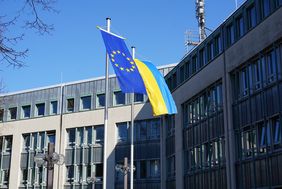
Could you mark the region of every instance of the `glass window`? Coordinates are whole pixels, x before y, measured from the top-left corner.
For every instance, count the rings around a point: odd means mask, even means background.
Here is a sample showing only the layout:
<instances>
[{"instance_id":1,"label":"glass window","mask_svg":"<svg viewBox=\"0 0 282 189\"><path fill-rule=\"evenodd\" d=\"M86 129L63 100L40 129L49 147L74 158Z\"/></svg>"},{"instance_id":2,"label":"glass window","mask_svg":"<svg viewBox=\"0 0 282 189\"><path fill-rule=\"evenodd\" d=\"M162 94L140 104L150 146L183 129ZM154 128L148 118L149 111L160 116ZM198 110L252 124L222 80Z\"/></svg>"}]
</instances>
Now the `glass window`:
<instances>
[{"instance_id":1,"label":"glass window","mask_svg":"<svg viewBox=\"0 0 282 189\"><path fill-rule=\"evenodd\" d=\"M140 163L140 177L141 179L145 179L147 176L147 164L146 160L141 160Z\"/></svg>"},{"instance_id":2,"label":"glass window","mask_svg":"<svg viewBox=\"0 0 282 189\"><path fill-rule=\"evenodd\" d=\"M70 182L74 180L74 166L72 165L68 165L67 167L66 165L67 172L66 176L67 174L67 181Z\"/></svg>"},{"instance_id":3,"label":"glass window","mask_svg":"<svg viewBox=\"0 0 282 189\"><path fill-rule=\"evenodd\" d=\"M151 123L150 126L150 134L149 138L153 139L161 137L160 136L160 121L158 120L153 120L149 122Z\"/></svg>"},{"instance_id":4,"label":"glass window","mask_svg":"<svg viewBox=\"0 0 282 189\"><path fill-rule=\"evenodd\" d=\"M212 60L214 57L214 47L212 46L214 46L212 41L208 43L207 46L207 57L208 61Z\"/></svg>"},{"instance_id":5,"label":"glass window","mask_svg":"<svg viewBox=\"0 0 282 189\"><path fill-rule=\"evenodd\" d=\"M84 128L83 127L81 128L77 128L77 137L76 144L78 144L79 145L84 143L83 139L84 141Z\"/></svg>"},{"instance_id":6,"label":"glass window","mask_svg":"<svg viewBox=\"0 0 282 189\"><path fill-rule=\"evenodd\" d=\"M227 31L227 45L229 46L234 43L235 38L234 33L234 28L233 24L229 24L231 25L228 25L226 29Z\"/></svg>"},{"instance_id":7,"label":"glass window","mask_svg":"<svg viewBox=\"0 0 282 189\"><path fill-rule=\"evenodd\" d=\"M204 65L206 64L205 55L205 50L203 49L202 48L199 52L199 68L200 68Z\"/></svg>"},{"instance_id":8,"label":"glass window","mask_svg":"<svg viewBox=\"0 0 282 189\"><path fill-rule=\"evenodd\" d=\"M25 106L22 106L22 118L30 118L30 116L31 106L29 105Z\"/></svg>"},{"instance_id":9,"label":"glass window","mask_svg":"<svg viewBox=\"0 0 282 189\"><path fill-rule=\"evenodd\" d=\"M167 174L168 177L173 177L175 172L175 158L173 155L171 158L170 156L167 160L167 172L168 176Z\"/></svg>"},{"instance_id":10,"label":"glass window","mask_svg":"<svg viewBox=\"0 0 282 189\"><path fill-rule=\"evenodd\" d=\"M114 105L120 105L125 104L125 93L124 93L120 91L116 92L114 92L114 100L113 98L114 102Z\"/></svg>"},{"instance_id":11,"label":"glass window","mask_svg":"<svg viewBox=\"0 0 282 189\"><path fill-rule=\"evenodd\" d=\"M144 100L144 95L142 94L134 94L134 102L143 102Z\"/></svg>"},{"instance_id":12,"label":"glass window","mask_svg":"<svg viewBox=\"0 0 282 189\"><path fill-rule=\"evenodd\" d=\"M55 144L55 133L51 132L53 133L47 133L47 143L51 143Z\"/></svg>"},{"instance_id":13,"label":"glass window","mask_svg":"<svg viewBox=\"0 0 282 189\"><path fill-rule=\"evenodd\" d=\"M17 107L12 107L14 108L9 108L8 117L9 120L15 120L17 117Z\"/></svg>"},{"instance_id":14,"label":"glass window","mask_svg":"<svg viewBox=\"0 0 282 189\"><path fill-rule=\"evenodd\" d=\"M86 128L87 136L87 144L92 144L92 139L93 137L92 132L93 134L92 129L92 127L88 127Z\"/></svg>"},{"instance_id":15,"label":"glass window","mask_svg":"<svg viewBox=\"0 0 282 189\"><path fill-rule=\"evenodd\" d=\"M260 126L258 127L259 131L259 139L260 151L261 153L265 153L266 151L266 146L269 146L271 142L270 129L270 125L268 121L266 125L262 123L258 125Z\"/></svg>"},{"instance_id":16,"label":"glass window","mask_svg":"<svg viewBox=\"0 0 282 189\"><path fill-rule=\"evenodd\" d=\"M276 118L272 120L272 130L273 134L272 137L273 135L273 140L274 144L278 144L281 143L281 127L279 118Z\"/></svg>"},{"instance_id":17,"label":"glass window","mask_svg":"<svg viewBox=\"0 0 282 189\"><path fill-rule=\"evenodd\" d=\"M87 110L91 109L91 96L84 96L86 97L81 97L81 102L80 106L81 108L79 109L83 110Z\"/></svg>"},{"instance_id":18,"label":"glass window","mask_svg":"<svg viewBox=\"0 0 282 189\"><path fill-rule=\"evenodd\" d=\"M4 152L11 152L12 144L12 137L5 137L4 142Z\"/></svg>"},{"instance_id":19,"label":"glass window","mask_svg":"<svg viewBox=\"0 0 282 189\"><path fill-rule=\"evenodd\" d=\"M214 55L216 56L222 51L221 44L221 39L220 35L217 35L214 39Z\"/></svg>"},{"instance_id":20,"label":"glass window","mask_svg":"<svg viewBox=\"0 0 282 189\"><path fill-rule=\"evenodd\" d=\"M197 68L197 56L196 55L192 57L192 74L194 74L196 72Z\"/></svg>"},{"instance_id":21,"label":"glass window","mask_svg":"<svg viewBox=\"0 0 282 189\"><path fill-rule=\"evenodd\" d=\"M104 139L104 127L102 126L96 126L95 128L96 134L96 138L95 143L102 143Z\"/></svg>"},{"instance_id":22,"label":"glass window","mask_svg":"<svg viewBox=\"0 0 282 189\"><path fill-rule=\"evenodd\" d=\"M118 134L117 138L118 142L126 142L128 139L128 125L126 121L125 123L121 123L117 124L117 128L118 130L117 134Z\"/></svg>"},{"instance_id":23,"label":"glass window","mask_svg":"<svg viewBox=\"0 0 282 189\"><path fill-rule=\"evenodd\" d=\"M74 98L69 98L71 99L67 99L67 112L74 112Z\"/></svg>"},{"instance_id":24,"label":"glass window","mask_svg":"<svg viewBox=\"0 0 282 189\"><path fill-rule=\"evenodd\" d=\"M236 23L236 35L237 39L238 39L244 35L244 23L243 16L241 15L237 17L235 21Z\"/></svg>"},{"instance_id":25,"label":"glass window","mask_svg":"<svg viewBox=\"0 0 282 189\"><path fill-rule=\"evenodd\" d=\"M30 146L30 134L27 134L23 135L24 142L23 145L23 150L27 150Z\"/></svg>"},{"instance_id":26,"label":"glass window","mask_svg":"<svg viewBox=\"0 0 282 189\"><path fill-rule=\"evenodd\" d=\"M263 14L261 14L262 18L267 17L270 13L270 0L260 0L261 11L263 11L261 13Z\"/></svg>"},{"instance_id":27,"label":"glass window","mask_svg":"<svg viewBox=\"0 0 282 189\"><path fill-rule=\"evenodd\" d=\"M167 118L167 128L166 126L167 130L167 136L170 136L174 134L175 126L175 116L173 115L168 115Z\"/></svg>"},{"instance_id":28,"label":"glass window","mask_svg":"<svg viewBox=\"0 0 282 189\"><path fill-rule=\"evenodd\" d=\"M104 107L105 105L105 94L97 94L97 107Z\"/></svg>"},{"instance_id":29,"label":"glass window","mask_svg":"<svg viewBox=\"0 0 282 189\"><path fill-rule=\"evenodd\" d=\"M4 109L0 109L0 122L2 122L4 117Z\"/></svg>"},{"instance_id":30,"label":"glass window","mask_svg":"<svg viewBox=\"0 0 282 189\"><path fill-rule=\"evenodd\" d=\"M247 28L248 30L252 28L256 25L256 12L254 4L252 5L251 6L247 8Z\"/></svg>"},{"instance_id":31,"label":"glass window","mask_svg":"<svg viewBox=\"0 0 282 189\"><path fill-rule=\"evenodd\" d=\"M241 139L242 147L243 157L247 157L252 156L253 152L257 152L255 151L257 146L256 141L257 139L256 130L248 130L250 131L246 131L242 133Z\"/></svg>"},{"instance_id":32,"label":"glass window","mask_svg":"<svg viewBox=\"0 0 282 189\"><path fill-rule=\"evenodd\" d=\"M262 81L261 74L261 67L260 62L261 61L257 60L252 64L252 76L253 86L252 86L254 90L260 89L261 87L261 79Z\"/></svg>"},{"instance_id":33,"label":"glass window","mask_svg":"<svg viewBox=\"0 0 282 189\"><path fill-rule=\"evenodd\" d=\"M223 108L223 104L222 89L222 85L221 84L217 86L216 87L216 94L217 98L216 96L218 110L221 110Z\"/></svg>"},{"instance_id":34,"label":"glass window","mask_svg":"<svg viewBox=\"0 0 282 189\"><path fill-rule=\"evenodd\" d=\"M276 65L277 67L275 57L275 51L272 51L266 55L267 74L268 82L273 82L276 78Z\"/></svg>"},{"instance_id":35,"label":"glass window","mask_svg":"<svg viewBox=\"0 0 282 189\"><path fill-rule=\"evenodd\" d=\"M76 132L74 128L72 129L68 129L68 145L71 146L75 144L75 134Z\"/></svg>"},{"instance_id":36,"label":"glass window","mask_svg":"<svg viewBox=\"0 0 282 189\"><path fill-rule=\"evenodd\" d=\"M150 176L153 177L158 177L160 174L160 165L159 160L151 160L150 163Z\"/></svg>"},{"instance_id":37,"label":"glass window","mask_svg":"<svg viewBox=\"0 0 282 189\"><path fill-rule=\"evenodd\" d=\"M45 103L39 103L41 104L36 104L36 110L35 115L38 116L44 116L45 112Z\"/></svg>"},{"instance_id":38,"label":"glass window","mask_svg":"<svg viewBox=\"0 0 282 189\"><path fill-rule=\"evenodd\" d=\"M95 167L95 171L96 177L103 177L103 163L98 163L100 164L96 164Z\"/></svg>"},{"instance_id":39,"label":"glass window","mask_svg":"<svg viewBox=\"0 0 282 189\"><path fill-rule=\"evenodd\" d=\"M52 101L50 104L50 114L52 115L57 114L58 110L58 102L56 101Z\"/></svg>"},{"instance_id":40,"label":"glass window","mask_svg":"<svg viewBox=\"0 0 282 189\"><path fill-rule=\"evenodd\" d=\"M139 124L140 130L139 134L140 138L138 139L142 140L146 140L147 136L147 130L146 121L144 121L140 122L140 126Z\"/></svg>"},{"instance_id":41,"label":"glass window","mask_svg":"<svg viewBox=\"0 0 282 189\"><path fill-rule=\"evenodd\" d=\"M185 77L184 78L184 74L185 68L184 70L184 65L180 67L180 83L182 83L183 82Z\"/></svg>"},{"instance_id":42,"label":"glass window","mask_svg":"<svg viewBox=\"0 0 282 189\"><path fill-rule=\"evenodd\" d=\"M241 96L246 96L248 93L249 86L248 71L248 67L244 68L240 73L240 92Z\"/></svg>"}]
</instances>

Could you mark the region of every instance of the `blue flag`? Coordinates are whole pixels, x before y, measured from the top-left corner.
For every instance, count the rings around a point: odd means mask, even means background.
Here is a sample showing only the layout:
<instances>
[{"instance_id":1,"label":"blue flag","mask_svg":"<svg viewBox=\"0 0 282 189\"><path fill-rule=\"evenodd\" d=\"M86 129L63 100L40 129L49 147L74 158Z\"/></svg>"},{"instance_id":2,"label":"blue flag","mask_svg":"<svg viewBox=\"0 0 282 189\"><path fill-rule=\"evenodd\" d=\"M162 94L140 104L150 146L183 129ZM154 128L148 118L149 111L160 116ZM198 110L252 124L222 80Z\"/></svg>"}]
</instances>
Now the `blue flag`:
<instances>
[{"instance_id":1,"label":"blue flag","mask_svg":"<svg viewBox=\"0 0 282 189\"><path fill-rule=\"evenodd\" d=\"M142 78L134 61L124 41L124 39L118 36L108 32L102 29L100 29L109 58L112 64L114 70L117 76L120 87L123 93L133 93L146 94L146 90Z\"/></svg>"}]
</instances>

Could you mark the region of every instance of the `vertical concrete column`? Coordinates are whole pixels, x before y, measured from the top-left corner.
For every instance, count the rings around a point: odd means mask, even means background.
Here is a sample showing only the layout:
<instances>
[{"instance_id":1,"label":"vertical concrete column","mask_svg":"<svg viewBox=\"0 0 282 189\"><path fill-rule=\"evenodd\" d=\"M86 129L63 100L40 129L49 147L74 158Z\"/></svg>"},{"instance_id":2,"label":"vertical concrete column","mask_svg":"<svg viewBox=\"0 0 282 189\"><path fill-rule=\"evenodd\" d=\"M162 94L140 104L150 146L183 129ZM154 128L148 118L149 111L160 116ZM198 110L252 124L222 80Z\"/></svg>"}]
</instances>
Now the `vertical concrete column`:
<instances>
[{"instance_id":1,"label":"vertical concrete column","mask_svg":"<svg viewBox=\"0 0 282 189\"><path fill-rule=\"evenodd\" d=\"M222 83L223 102L224 118L224 125L225 145L226 169L227 183L227 188L230 189L236 189L235 166L235 141L233 125L232 106L232 88L230 75L226 69L226 65L225 52L224 55L224 75Z\"/></svg>"},{"instance_id":2,"label":"vertical concrete column","mask_svg":"<svg viewBox=\"0 0 282 189\"><path fill-rule=\"evenodd\" d=\"M161 187L162 189L166 189L166 129L168 126L167 127L165 116L162 116L161 121L162 123L160 129L160 157L161 175Z\"/></svg>"},{"instance_id":3,"label":"vertical concrete column","mask_svg":"<svg viewBox=\"0 0 282 189\"><path fill-rule=\"evenodd\" d=\"M183 182L184 184L183 175L183 140L182 121L182 108L178 108L178 112L175 116L175 156L175 170L176 176L175 174L176 180L175 179L176 184L176 188L179 189L183 189Z\"/></svg>"},{"instance_id":4,"label":"vertical concrete column","mask_svg":"<svg viewBox=\"0 0 282 189\"><path fill-rule=\"evenodd\" d=\"M20 132L15 132L15 134L13 134L12 146L11 157L10 171L9 184L9 188L17 188L19 187L21 171L20 167L21 161L22 139L21 141L22 137Z\"/></svg>"}]
</instances>

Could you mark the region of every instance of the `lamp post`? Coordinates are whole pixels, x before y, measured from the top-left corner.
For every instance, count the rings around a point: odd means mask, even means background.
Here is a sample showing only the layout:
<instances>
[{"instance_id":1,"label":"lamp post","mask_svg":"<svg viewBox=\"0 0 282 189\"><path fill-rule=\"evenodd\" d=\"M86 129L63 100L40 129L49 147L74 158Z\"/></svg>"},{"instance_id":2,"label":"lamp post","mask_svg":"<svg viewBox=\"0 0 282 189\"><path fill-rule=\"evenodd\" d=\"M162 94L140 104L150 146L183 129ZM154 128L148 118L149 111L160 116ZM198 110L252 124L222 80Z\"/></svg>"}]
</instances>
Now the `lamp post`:
<instances>
[{"instance_id":1,"label":"lamp post","mask_svg":"<svg viewBox=\"0 0 282 189\"><path fill-rule=\"evenodd\" d=\"M92 173L91 177L88 177L87 180L90 184L91 181L92 185L92 189L95 189L95 183L96 181L95 172L92 172Z\"/></svg>"},{"instance_id":2,"label":"lamp post","mask_svg":"<svg viewBox=\"0 0 282 189\"><path fill-rule=\"evenodd\" d=\"M120 171L124 176L124 189L127 189L128 181L127 183L128 178L128 174L130 171L130 165L128 165L128 159L126 156L124 159L124 165L120 164L118 164L115 166L115 170L118 171ZM135 171L135 167L133 167L133 171ZM131 179L133 179L132 177Z\"/></svg>"},{"instance_id":3,"label":"lamp post","mask_svg":"<svg viewBox=\"0 0 282 189\"><path fill-rule=\"evenodd\" d=\"M47 189L53 189L53 178L54 168L54 164L60 165L64 164L64 156L55 152L55 144L53 143L48 143L48 150L47 154L43 154L41 153L37 154L34 158L34 162L38 165L36 166L41 166L46 163L47 163Z\"/></svg>"}]
</instances>

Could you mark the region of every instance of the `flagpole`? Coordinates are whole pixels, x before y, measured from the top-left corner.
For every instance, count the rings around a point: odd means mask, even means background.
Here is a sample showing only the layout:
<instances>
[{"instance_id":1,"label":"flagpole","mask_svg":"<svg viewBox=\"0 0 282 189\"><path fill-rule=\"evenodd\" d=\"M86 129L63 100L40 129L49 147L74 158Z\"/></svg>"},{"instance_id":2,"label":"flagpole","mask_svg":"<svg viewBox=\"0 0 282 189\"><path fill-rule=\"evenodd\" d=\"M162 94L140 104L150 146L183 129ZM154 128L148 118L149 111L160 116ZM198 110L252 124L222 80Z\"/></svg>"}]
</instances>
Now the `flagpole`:
<instances>
[{"instance_id":1,"label":"flagpole","mask_svg":"<svg viewBox=\"0 0 282 189\"><path fill-rule=\"evenodd\" d=\"M133 175L134 175L133 173L134 169L133 171L134 161L134 93L132 93L130 94L131 100L131 156L130 160L131 158L130 165L130 189L133 189L133 182L134 180ZM132 58L135 59L135 48L134 46L130 47L132 48Z\"/></svg>"},{"instance_id":2,"label":"flagpole","mask_svg":"<svg viewBox=\"0 0 282 189\"><path fill-rule=\"evenodd\" d=\"M108 92L109 80L109 59L107 52L106 54L106 58L105 75L105 101L104 118L104 140L103 157L103 163L104 161L103 168L103 189L106 189L107 177L107 138L108 120L108 106L109 90ZM107 27L107 31L110 32L110 28L111 20L110 18L106 18Z\"/></svg>"}]
</instances>

